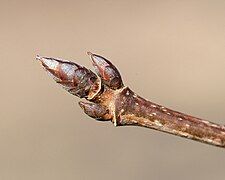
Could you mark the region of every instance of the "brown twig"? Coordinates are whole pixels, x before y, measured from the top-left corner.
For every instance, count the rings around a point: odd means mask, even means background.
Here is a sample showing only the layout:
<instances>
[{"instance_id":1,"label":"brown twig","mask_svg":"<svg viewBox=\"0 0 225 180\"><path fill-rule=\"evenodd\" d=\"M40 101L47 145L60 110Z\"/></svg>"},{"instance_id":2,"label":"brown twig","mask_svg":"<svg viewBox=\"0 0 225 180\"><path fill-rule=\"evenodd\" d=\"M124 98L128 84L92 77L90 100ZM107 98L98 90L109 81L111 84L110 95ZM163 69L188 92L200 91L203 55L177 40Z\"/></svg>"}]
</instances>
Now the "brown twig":
<instances>
[{"instance_id":1,"label":"brown twig","mask_svg":"<svg viewBox=\"0 0 225 180\"><path fill-rule=\"evenodd\" d=\"M225 126L220 125L172 110L146 100L140 97L127 87L123 85L122 79L120 74L116 67L108 60L98 55L88 52L88 54L91 58L97 75L90 70L75 63L69 61L45 57L36 56L36 59L40 61L44 67L55 80L58 83L70 93L81 98L85 98L90 102L79 102L79 104L86 114L95 119L106 121L111 120L115 126L135 125L150 128L179 136L198 141L225 148Z\"/></svg>"}]
</instances>

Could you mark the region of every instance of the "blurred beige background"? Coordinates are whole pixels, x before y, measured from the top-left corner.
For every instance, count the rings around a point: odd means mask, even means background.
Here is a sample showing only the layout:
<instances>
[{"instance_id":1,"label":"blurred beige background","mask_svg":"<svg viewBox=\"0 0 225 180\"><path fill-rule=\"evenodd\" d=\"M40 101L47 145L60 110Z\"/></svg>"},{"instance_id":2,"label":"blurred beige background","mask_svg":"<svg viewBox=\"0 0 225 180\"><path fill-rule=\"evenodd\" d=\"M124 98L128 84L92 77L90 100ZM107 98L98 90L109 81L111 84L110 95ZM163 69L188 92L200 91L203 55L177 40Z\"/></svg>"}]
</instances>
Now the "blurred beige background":
<instances>
[{"instance_id":1,"label":"blurred beige background","mask_svg":"<svg viewBox=\"0 0 225 180\"><path fill-rule=\"evenodd\" d=\"M124 82L139 94L155 102L177 110L219 123L225 123L225 0L195 0L177 1L173 0L117 1L105 1L101 0L85 1L42 1L4 1L0 0L0 76L1 80L0 101L0 180L70 180L74 179L95 180L103 179L114 180L158 179L185 180L225 180L225 150L147 129L134 127L120 127L116 128L109 122L98 122L84 115L77 103L79 99L68 94L50 79L35 59L36 54L69 59L91 68L91 63L85 51L91 51L102 55L110 59L121 71Z\"/></svg>"}]
</instances>

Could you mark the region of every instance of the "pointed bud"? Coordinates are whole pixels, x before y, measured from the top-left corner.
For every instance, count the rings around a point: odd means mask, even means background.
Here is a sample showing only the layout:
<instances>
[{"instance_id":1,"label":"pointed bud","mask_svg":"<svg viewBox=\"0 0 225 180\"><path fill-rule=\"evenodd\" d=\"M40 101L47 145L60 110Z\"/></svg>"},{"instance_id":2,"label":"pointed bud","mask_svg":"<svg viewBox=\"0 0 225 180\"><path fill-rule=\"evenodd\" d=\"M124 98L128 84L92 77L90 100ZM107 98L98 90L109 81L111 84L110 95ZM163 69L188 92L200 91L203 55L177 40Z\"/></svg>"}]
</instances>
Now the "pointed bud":
<instances>
[{"instance_id":1,"label":"pointed bud","mask_svg":"<svg viewBox=\"0 0 225 180\"><path fill-rule=\"evenodd\" d=\"M118 89L124 86L123 85L123 84L121 76L119 72L115 66L108 60L103 57L99 56L100 55L93 54L89 52L88 51L88 56L89 54L93 62L93 65L97 74L100 76L103 81L103 83L113 89Z\"/></svg>"},{"instance_id":2,"label":"pointed bud","mask_svg":"<svg viewBox=\"0 0 225 180\"><path fill-rule=\"evenodd\" d=\"M87 115L93 118L101 120L109 120L111 117L108 112L108 111L106 107L99 104L92 103L86 102L79 102L80 107L82 108Z\"/></svg>"},{"instance_id":3,"label":"pointed bud","mask_svg":"<svg viewBox=\"0 0 225 180\"><path fill-rule=\"evenodd\" d=\"M37 56L36 59L40 61L51 77L65 89L70 93L79 97L82 98L92 99L100 90L101 86L101 83L96 74L89 70L75 63L65 60L56 59L47 57L43 57Z\"/></svg>"}]
</instances>

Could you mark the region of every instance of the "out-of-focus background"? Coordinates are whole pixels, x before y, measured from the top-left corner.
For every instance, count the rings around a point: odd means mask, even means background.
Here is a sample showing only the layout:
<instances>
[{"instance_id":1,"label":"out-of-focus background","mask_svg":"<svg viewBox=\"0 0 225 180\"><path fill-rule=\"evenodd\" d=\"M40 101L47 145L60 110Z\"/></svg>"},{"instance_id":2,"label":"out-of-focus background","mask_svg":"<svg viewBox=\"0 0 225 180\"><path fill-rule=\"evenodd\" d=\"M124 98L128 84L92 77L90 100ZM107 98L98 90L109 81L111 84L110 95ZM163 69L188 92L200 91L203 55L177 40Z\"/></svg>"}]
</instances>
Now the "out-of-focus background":
<instances>
[{"instance_id":1,"label":"out-of-focus background","mask_svg":"<svg viewBox=\"0 0 225 180\"><path fill-rule=\"evenodd\" d=\"M98 122L86 116L77 105L79 99L68 94L49 78L35 59L36 54L68 59L91 68L91 62L86 54L87 50L104 56L111 60L120 70L125 83L141 96L170 108L219 123L225 124L225 0L187 0L182 1L168 0L154 0L136 1L132 0L118 1L93 0L71 1L66 0L62 1L16 1L0 0L0 156L0 180L72 180L76 179L95 180L103 179L112 180L160 179L187 180L225 180L225 150L148 129L133 127L120 127L116 128L109 122Z\"/></svg>"}]
</instances>

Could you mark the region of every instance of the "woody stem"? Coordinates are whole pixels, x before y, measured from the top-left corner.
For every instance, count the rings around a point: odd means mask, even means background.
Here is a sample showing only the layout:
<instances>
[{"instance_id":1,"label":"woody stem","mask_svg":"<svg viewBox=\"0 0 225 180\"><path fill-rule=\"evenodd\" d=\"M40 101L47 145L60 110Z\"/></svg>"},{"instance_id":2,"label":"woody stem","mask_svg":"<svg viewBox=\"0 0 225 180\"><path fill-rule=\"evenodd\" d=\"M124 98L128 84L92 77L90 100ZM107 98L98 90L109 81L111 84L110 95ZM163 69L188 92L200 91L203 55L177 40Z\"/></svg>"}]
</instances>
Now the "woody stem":
<instances>
[{"instance_id":1,"label":"woody stem","mask_svg":"<svg viewBox=\"0 0 225 180\"><path fill-rule=\"evenodd\" d=\"M120 94L115 102L116 108L116 117L118 126L133 125L145 127L161 131L183 137L205 143L225 148L225 126L220 125L198 118L175 111L164 107L146 100L137 95L128 88L125 88Z\"/></svg>"}]
</instances>

